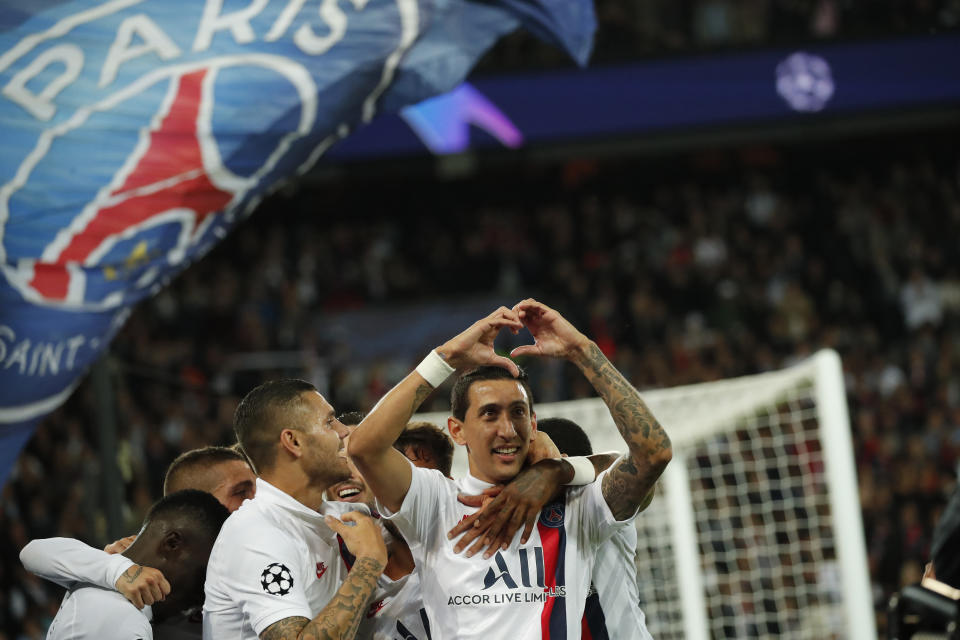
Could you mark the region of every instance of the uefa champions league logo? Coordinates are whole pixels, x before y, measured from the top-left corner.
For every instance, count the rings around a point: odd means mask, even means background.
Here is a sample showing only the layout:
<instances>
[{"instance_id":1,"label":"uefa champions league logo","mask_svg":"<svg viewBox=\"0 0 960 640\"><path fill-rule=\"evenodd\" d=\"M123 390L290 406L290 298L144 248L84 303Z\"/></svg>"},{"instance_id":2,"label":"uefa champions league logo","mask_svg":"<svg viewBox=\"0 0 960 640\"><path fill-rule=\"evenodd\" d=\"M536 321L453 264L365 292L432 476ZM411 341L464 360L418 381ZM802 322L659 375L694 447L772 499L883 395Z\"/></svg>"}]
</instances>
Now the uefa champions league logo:
<instances>
[{"instance_id":1,"label":"uefa champions league logo","mask_svg":"<svg viewBox=\"0 0 960 640\"><path fill-rule=\"evenodd\" d=\"M791 55L777 65L776 72L776 87L779 94L793 110L805 112L819 112L825 107L834 94L835 86L830 67L826 60L821 57L803 52L798 52Z\"/></svg>"},{"instance_id":2,"label":"uefa champions league logo","mask_svg":"<svg viewBox=\"0 0 960 640\"><path fill-rule=\"evenodd\" d=\"M264 591L269 594L282 596L288 594L293 586L294 581L289 569L284 565L280 563L272 563L261 573L261 585Z\"/></svg>"}]
</instances>

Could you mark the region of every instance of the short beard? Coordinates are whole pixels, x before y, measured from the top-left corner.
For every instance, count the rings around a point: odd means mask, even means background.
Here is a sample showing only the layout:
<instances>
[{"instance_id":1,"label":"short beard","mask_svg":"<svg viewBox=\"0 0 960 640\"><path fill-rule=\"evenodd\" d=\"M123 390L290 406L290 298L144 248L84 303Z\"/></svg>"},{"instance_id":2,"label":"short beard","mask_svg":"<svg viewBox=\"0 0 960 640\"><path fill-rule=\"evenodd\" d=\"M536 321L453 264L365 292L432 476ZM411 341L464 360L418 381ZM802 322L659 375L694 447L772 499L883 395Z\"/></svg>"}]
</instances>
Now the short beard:
<instances>
[{"instance_id":1,"label":"short beard","mask_svg":"<svg viewBox=\"0 0 960 640\"><path fill-rule=\"evenodd\" d=\"M322 486L327 489L334 485L350 479L352 474L346 465L340 465L343 467L342 471L336 471L333 465L315 469L309 469L306 471L310 480L311 485L316 486Z\"/></svg>"}]
</instances>

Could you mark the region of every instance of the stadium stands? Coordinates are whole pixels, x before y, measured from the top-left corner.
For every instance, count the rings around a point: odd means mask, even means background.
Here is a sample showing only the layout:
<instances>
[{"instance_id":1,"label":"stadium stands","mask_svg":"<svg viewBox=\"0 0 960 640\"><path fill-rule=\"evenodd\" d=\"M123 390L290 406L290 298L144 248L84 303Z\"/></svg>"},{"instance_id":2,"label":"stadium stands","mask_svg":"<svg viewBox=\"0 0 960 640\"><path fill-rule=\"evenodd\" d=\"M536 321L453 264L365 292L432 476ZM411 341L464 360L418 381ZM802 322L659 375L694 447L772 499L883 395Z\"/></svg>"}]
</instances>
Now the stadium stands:
<instances>
[{"instance_id":1,"label":"stadium stands","mask_svg":"<svg viewBox=\"0 0 960 640\"><path fill-rule=\"evenodd\" d=\"M924 35L955 30L960 26L960 6L953 0L935 0L924 2L892 2L860 3L841 0L699 0L692 2L673 2L669 0L641 0L626 3L615 0L596 0L598 31L592 63L612 62L676 54L706 53L721 50L790 45L874 37ZM549 67L571 64L558 51L544 45L528 34L516 33L497 46L480 65L480 72Z\"/></svg>"}]
</instances>

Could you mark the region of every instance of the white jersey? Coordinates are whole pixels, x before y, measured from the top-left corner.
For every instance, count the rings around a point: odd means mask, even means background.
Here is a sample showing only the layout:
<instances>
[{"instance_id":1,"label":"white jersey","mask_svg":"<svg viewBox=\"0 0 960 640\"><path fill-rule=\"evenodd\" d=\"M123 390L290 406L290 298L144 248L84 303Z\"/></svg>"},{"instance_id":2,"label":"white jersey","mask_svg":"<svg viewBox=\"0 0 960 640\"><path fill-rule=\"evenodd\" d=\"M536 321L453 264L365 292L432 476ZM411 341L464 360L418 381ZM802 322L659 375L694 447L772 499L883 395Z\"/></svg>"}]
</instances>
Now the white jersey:
<instances>
[{"instance_id":1,"label":"white jersey","mask_svg":"<svg viewBox=\"0 0 960 640\"><path fill-rule=\"evenodd\" d=\"M271 624L288 617L303 617L311 620L330 602L345 579L353 559L335 532L323 522L324 515L339 517L350 510L368 513L367 506L325 501L319 513L258 477L255 498L247 501L225 521L211 552L206 576L203 612L203 640L255 640Z\"/></svg>"},{"instance_id":2,"label":"white jersey","mask_svg":"<svg viewBox=\"0 0 960 640\"><path fill-rule=\"evenodd\" d=\"M135 562L119 554L109 554L77 540L68 538L51 538L32 541L21 550L20 559L25 568L39 577L53 582L68 589L84 586L94 586L113 591L117 580ZM153 628L155 640L200 640L202 627L198 609L195 614L180 614L157 624Z\"/></svg>"},{"instance_id":3,"label":"white jersey","mask_svg":"<svg viewBox=\"0 0 960 640\"><path fill-rule=\"evenodd\" d=\"M632 518L617 522L602 496L601 485L603 475L590 485L567 489L564 500L545 507L527 544L521 544L517 534L506 551L497 551L489 560L477 555L471 558L453 552L455 542L447 539L447 531L476 510L459 503L457 493L477 494L490 485L470 476L454 482L436 471L412 468L411 486L399 511L389 516L406 539L420 544L412 545L433 640L509 638L527 640L579 638L585 601L588 593L595 555L602 544L620 528L632 526Z\"/></svg>"},{"instance_id":4,"label":"white jersey","mask_svg":"<svg viewBox=\"0 0 960 640\"><path fill-rule=\"evenodd\" d=\"M419 575L416 571L395 581L382 574L378 580L377 590L360 624L356 637L363 640L430 640L431 636L429 624L420 591Z\"/></svg>"},{"instance_id":5,"label":"white jersey","mask_svg":"<svg viewBox=\"0 0 960 640\"><path fill-rule=\"evenodd\" d=\"M77 540L69 538L49 538L31 541L20 551L20 559L25 569L43 579L51 581L67 589L86 585L99 587L110 590L115 590L116 582L127 569L135 564L133 560L119 554L109 554Z\"/></svg>"},{"instance_id":6,"label":"white jersey","mask_svg":"<svg viewBox=\"0 0 960 640\"><path fill-rule=\"evenodd\" d=\"M618 529L615 535L602 546L597 554L593 574L593 587L587 599L582 627L582 637L586 640L653 640L645 624L645 616L639 605L639 594L635 558L637 543L637 532L634 526Z\"/></svg>"},{"instance_id":7,"label":"white jersey","mask_svg":"<svg viewBox=\"0 0 960 640\"><path fill-rule=\"evenodd\" d=\"M66 595L57 614L50 625L46 636L47 640L153 640L153 633L151 623L152 612L149 606L140 611L122 595L116 591L90 586L83 586L70 591Z\"/></svg>"}]
</instances>

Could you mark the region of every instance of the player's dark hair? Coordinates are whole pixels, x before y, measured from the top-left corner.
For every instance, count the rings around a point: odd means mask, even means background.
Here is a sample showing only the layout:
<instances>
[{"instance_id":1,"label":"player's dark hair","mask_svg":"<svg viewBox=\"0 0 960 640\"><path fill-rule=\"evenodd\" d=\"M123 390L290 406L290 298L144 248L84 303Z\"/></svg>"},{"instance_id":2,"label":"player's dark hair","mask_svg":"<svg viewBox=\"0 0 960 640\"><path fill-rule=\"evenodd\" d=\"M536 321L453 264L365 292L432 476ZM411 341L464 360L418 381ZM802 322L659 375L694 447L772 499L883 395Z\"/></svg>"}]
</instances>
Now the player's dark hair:
<instances>
[{"instance_id":1,"label":"player's dark hair","mask_svg":"<svg viewBox=\"0 0 960 640\"><path fill-rule=\"evenodd\" d=\"M451 473L454 451L454 446L451 440L441 428L429 422L410 422L394 443L394 448L403 453L407 447L413 447L416 452L424 450L428 453L437 466L438 471L449 477Z\"/></svg>"},{"instance_id":2,"label":"player's dark hair","mask_svg":"<svg viewBox=\"0 0 960 640\"><path fill-rule=\"evenodd\" d=\"M186 484L191 481L191 477L198 472L204 471L217 464L238 460L248 464L247 460L242 453L231 447L209 446L188 451L181 454L170 464L166 472L163 487L164 495L186 488ZM188 488L207 490L207 488L194 486Z\"/></svg>"},{"instance_id":3,"label":"player's dark hair","mask_svg":"<svg viewBox=\"0 0 960 640\"><path fill-rule=\"evenodd\" d=\"M291 413L302 406L302 394L317 390L311 383L297 379L279 379L264 383L250 391L237 406L234 418L234 427L237 439L257 474L272 467L276 458L279 435L283 429L295 426L292 422Z\"/></svg>"},{"instance_id":4,"label":"player's dark hair","mask_svg":"<svg viewBox=\"0 0 960 640\"><path fill-rule=\"evenodd\" d=\"M537 430L549 436L561 453L570 456L591 456L593 452L589 437L576 422L563 418L548 418L537 421Z\"/></svg>"},{"instance_id":5,"label":"player's dark hair","mask_svg":"<svg viewBox=\"0 0 960 640\"><path fill-rule=\"evenodd\" d=\"M454 385L451 392L451 411L453 416L459 420L463 420L469 407L468 391L472 384L479 381L504 379L517 381L522 384L527 394L530 414L533 414L533 397L527 375L521 367L519 376L515 377L505 368L493 365L486 365L467 371L461 375Z\"/></svg>"},{"instance_id":6,"label":"player's dark hair","mask_svg":"<svg viewBox=\"0 0 960 640\"><path fill-rule=\"evenodd\" d=\"M211 541L215 540L223 523L229 515L229 511L211 494L200 490L188 489L169 494L154 504L149 511L144 521L144 530L155 524L164 523L176 524L188 523L190 531L199 536L202 541Z\"/></svg>"},{"instance_id":7,"label":"player's dark hair","mask_svg":"<svg viewBox=\"0 0 960 640\"><path fill-rule=\"evenodd\" d=\"M367 413L362 411L352 411L346 412L338 416L338 420L343 424L347 426L356 426L366 417Z\"/></svg>"}]
</instances>

